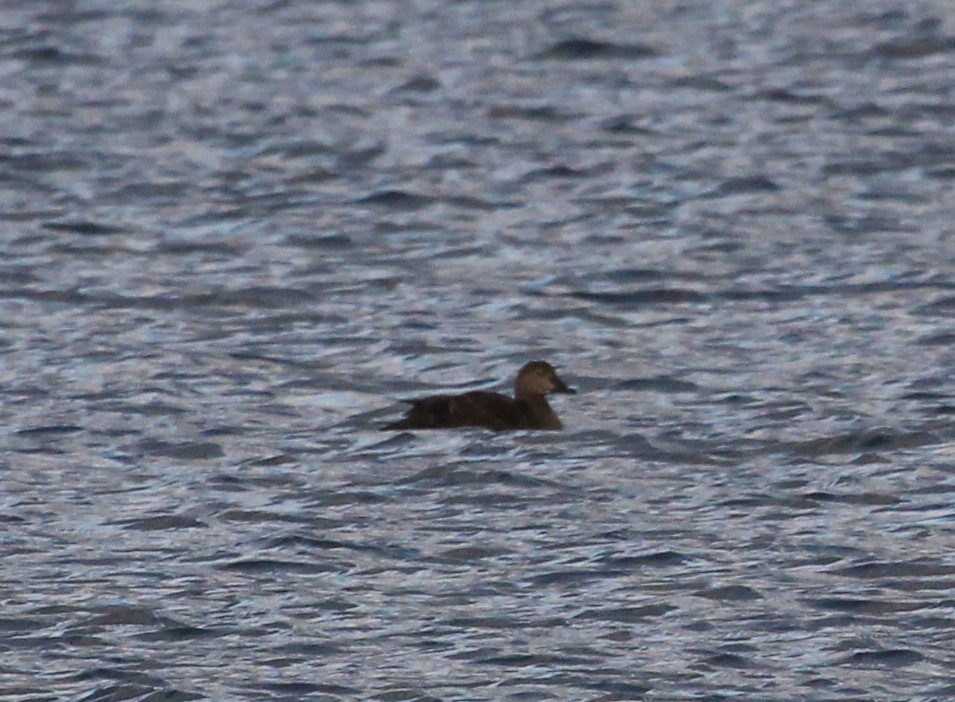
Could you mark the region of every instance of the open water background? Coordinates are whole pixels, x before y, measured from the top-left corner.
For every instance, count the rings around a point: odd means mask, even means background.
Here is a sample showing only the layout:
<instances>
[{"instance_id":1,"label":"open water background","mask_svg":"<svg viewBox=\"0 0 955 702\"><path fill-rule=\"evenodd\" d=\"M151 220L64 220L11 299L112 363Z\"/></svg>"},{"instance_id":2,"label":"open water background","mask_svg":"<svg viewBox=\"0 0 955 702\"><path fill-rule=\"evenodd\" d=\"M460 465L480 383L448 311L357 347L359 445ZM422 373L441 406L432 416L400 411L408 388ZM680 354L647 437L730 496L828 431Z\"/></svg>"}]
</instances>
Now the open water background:
<instances>
[{"instance_id":1,"label":"open water background","mask_svg":"<svg viewBox=\"0 0 955 702\"><path fill-rule=\"evenodd\" d=\"M0 3L0 690L3 700L730 700L954 699L955 688L955 5L945 0L382 1L6 2ZM381 433L376 427L399 413L396 398L446 388L506 387L523 361L547 358L581 394L556 399L564 433Z\"/></svg>"}]
</instances>

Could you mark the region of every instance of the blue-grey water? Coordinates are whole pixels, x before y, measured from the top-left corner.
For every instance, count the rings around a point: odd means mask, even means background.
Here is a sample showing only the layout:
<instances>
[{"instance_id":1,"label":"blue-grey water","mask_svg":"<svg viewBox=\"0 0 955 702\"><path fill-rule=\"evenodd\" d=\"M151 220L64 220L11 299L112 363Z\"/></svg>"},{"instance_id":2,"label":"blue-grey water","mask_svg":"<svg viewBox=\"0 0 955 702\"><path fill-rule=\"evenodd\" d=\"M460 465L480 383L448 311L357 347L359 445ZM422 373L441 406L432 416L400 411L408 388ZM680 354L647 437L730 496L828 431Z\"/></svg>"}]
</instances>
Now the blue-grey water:
<instances>
[{"instance_id":1,"label":"blue-grey water","mask_svg":"<svg viewBox=\"0 0 955 702\"><path fill-rule=\"evenodd\" d=\"M308 2L304 0L8 2L0 7L0 698L13 701L354 700L946 700L955 698L955 8L949 0L601 0ZM380 432L407 396L446 389L505 388L522 362L549 359L581 394L555 399L565 432Z\"/></svg>"}]
</instances>

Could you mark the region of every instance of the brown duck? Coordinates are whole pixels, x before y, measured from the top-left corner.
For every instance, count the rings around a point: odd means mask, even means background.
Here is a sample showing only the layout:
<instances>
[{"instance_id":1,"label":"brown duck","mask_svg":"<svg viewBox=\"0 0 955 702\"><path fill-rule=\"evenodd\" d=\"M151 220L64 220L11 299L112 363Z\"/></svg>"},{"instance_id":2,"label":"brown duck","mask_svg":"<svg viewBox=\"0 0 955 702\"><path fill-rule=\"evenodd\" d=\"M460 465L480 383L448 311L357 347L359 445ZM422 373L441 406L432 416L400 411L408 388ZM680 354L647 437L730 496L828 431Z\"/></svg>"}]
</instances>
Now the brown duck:
<instances>
[{"instance_id":1,"label":"brown duck","mask_svg":"<svg viewBox=\"0 0 955 702\"><path fill-rule=\"evenodd\" d=\"M514 384L515 398L494 392L474 391L456 395L438 395L406 400L411 406L403 419L385 426L384 429L436 429L466 427L481 427L497 431L533 429L538 430L561 430L562 424L545 397L550 393L576 393L558 375L551 365L543 361L534 361L524 365L519 371Z\"/></svg>"}]
</instances>

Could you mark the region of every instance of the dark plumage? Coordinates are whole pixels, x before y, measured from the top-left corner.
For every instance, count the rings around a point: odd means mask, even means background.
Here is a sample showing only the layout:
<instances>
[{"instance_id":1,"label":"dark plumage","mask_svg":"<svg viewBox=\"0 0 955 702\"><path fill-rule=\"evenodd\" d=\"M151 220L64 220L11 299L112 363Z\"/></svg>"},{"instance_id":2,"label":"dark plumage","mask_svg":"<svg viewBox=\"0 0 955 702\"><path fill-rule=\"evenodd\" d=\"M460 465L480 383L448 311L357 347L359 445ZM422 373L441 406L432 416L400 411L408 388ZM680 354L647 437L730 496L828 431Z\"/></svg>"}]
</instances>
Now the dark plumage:
<instances>
[{"instance_id":1,"label":"dark plumage","mask_svg":"<svg viewBox=\"0 0 955 702\"><path fill-rule=\"evenodd\" d=\"M562 424L547 401L546 395L550 393L575 393L557 374L553 367L542 361L535 361L522 366L515 381L515 397L511 398L500 393L484 391L474 391L456 395L438 395L406 400L411 406L403 419L382 427L390 430L413 429L434 429L468 427L482 427L496 431L530 429L545 430L558 430L562 428Z\"/></svg>"}]
</instances>

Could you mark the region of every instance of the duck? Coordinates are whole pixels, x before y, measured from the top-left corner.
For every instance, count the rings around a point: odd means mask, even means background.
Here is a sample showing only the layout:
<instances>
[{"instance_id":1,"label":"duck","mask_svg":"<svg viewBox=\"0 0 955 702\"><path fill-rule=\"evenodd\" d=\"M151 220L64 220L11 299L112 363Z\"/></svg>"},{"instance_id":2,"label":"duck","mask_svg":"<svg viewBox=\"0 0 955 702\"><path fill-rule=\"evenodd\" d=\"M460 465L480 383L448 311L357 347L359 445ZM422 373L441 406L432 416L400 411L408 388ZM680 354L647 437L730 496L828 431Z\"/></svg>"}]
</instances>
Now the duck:
<instances>
[{"instance_id":1,"label":"duck","mask_svg":"<svg viewBox=\"0 0 955 702\"><path fill-rule=\"evenodd\" d=\"M561 430L563 425L545 397L552 393L577 394L561 378L549 363L539 360L527 363L519 370L514 383L514 398L495 392L477 390L459 394L443 394L403 400L411 406L401 420L383 426L384 430L433 429L479 427L495 431L530 430Z\"/></svg>"}]
</instances>

